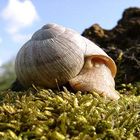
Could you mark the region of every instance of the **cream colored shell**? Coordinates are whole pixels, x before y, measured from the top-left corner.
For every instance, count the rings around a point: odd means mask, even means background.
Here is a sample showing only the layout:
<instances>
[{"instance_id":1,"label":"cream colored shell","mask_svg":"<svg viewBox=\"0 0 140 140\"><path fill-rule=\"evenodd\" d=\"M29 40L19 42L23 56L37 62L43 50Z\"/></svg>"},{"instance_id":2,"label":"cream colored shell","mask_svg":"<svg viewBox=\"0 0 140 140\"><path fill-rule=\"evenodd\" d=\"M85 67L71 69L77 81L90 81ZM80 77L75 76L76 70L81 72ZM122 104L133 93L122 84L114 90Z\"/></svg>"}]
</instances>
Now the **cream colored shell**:
<instances>
[{"instance_id":1,"label":"cream colored shell","mask_svg":"<svg viewBox=\"0 0 140 140\"><path fill-rule=\"evenodd\" d=\"M80 39L79 34L76 40L74 36L75 36L74 32L63 27L55 24L48 24L34 34L30 40L26 43L23 46L17 55L15 66L17 77L21 83L21 84L25 86L29 86L32 84L50 88L53 88L57 86L57 84L61 85L65 84L69 80L77 75L81 70L84 64L84 55L82 51L77 44L78 41L79 43L78 39Z\"/></svg>"},{"instance_id":2,"label":"cream colored shell","mask_svg":"<svg viewBox=\"0 0 140 140\"><path fill-rule=\"evenodd\" d=\"M26 43L23 46L18 53L16 58L15 65L16 74L18 79L23 86L28 87L33 84L39 86L47 88L54 88L60 85L63 85L69 82L73 89L77 90L88 91L95 90L102 94L106 97L113 99L118 99L119 97L118 93L115 90L115 85L114 78L116 74L116 66L113 60L100 48L95 44L89 40L81 36L80 34L73 30L56 24L47 24L39 30L33 34L32 38ZM96 68L97 64L99 66ZM91 62L91 66L89 65ZM103 84L103 89L102 87ZM113 93L112 91L113 88Z\"/></svg>"}]
</instances>

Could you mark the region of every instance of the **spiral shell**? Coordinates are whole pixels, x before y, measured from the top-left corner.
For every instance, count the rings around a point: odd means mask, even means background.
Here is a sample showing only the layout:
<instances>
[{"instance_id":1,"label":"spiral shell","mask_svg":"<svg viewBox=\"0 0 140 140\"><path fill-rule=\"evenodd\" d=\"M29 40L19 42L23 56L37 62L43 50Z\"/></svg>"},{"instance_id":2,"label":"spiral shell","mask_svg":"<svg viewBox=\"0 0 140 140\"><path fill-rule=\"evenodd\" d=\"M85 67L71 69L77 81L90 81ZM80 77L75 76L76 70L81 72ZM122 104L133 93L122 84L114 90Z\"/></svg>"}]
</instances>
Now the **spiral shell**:
<instances>
[{"instance_id":1,"label":"spiral shell","mask_svg":"<svg viewBox=\"0 0 140 140\"><path fill-rule=\"evenodd\" d=\"M81 50L77 44L79 37L79 35L75 35L73 31L57 25L55 24L49 24L45 26L44 26L32 36L32 38L26 43L23 46L17 55L16 61L15 64L17 77L21 83L21 84L25 86L29 86L32 84L38 85L40 86L52 88L56 87L57 81L59 85L62 85L66 83L70 79L74 77L79 73L83 66L84 62L84 55ZM76 36L77 39L75 39L75 37L68 38L71 36L75 36Z\"/></svg>"},{"instance_id":2,"label":"spiral shell","mask_svg":"<svg viewBox=\"0 0 140 140\"><path fill-rule=\"evenodd\" d=\"M89 91L93 89L97 90L95 87L96 85L98 90L102 92L100 84L99 88L98 88L99 82L101 79L101 84L107 80L102 80L102 77L105 73L106 77L105 79L109 76L109 81L107 85L114 90L115 87L114 78L116 74L116 66L113 60L99 47L89 40L81 36L80 34L73 30L56 24L47 24L39 30L33 34L32 38L26 43L23 46L18 53L16 58L15 65L15 69L17 77L20 82L23 86L28 87L33 84L39 86L47 88L54 88L58 86L63 85L69 82L73 89L85 91ZM100 64L101 68L99 69L94 67L94 65L86 67L88 62L92 62L95 63ZM108 96L113 99L109 94L105 94L105 96ZM103 87L103 92L107 89ZM81 81L85 81L83 85ZM100 79L97 81L97 77ZM115 99L119 99L116 96ZM116 95L116 93L112 93ZM110 92L110 90L107 91ZM93 81L94 78L94 83Z\"/></svg>"}]
</instances>

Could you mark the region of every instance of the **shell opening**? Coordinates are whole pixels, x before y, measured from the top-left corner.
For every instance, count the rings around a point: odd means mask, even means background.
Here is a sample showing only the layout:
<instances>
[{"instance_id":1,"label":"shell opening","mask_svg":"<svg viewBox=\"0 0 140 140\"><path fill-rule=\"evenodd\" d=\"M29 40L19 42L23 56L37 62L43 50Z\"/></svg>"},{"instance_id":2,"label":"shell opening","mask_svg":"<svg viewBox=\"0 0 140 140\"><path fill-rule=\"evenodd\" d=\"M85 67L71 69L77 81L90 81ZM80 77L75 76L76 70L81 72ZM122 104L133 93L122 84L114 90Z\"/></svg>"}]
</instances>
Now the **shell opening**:
<instances>
[{"instance_id":1,"label":"shell opening","mask_svg":"<svg viewBox=\"0 0 140 140\"><path fill-rule=\"evenodd\" d=\"M107 64L105 65L110 69L113 79L115 77L117 72L117 68L115 63L112 58L108 57L109 56L99 55L95 55L91 56L88 56L85 58L86 60L95 62L95 61L105 63L103 64Z\"/></svg>"},{"instance_id":2,"label":"shell opening","mask_svg":"<svg viewBox=\"0 0 140 140\"><path fill-rule=\"evenodd\" d=\"M105 97L107 97L113 100L115 100L119 99L119 95L117 91L115 89L115 82L110 69L109 66L106 65L105 60L98 57L88 57L86 58L85 59L85 64L83 68L79 74L74 78L69 81L70 84L73 89L83 91L96 91Z\"/></svg>"}]
</instances>

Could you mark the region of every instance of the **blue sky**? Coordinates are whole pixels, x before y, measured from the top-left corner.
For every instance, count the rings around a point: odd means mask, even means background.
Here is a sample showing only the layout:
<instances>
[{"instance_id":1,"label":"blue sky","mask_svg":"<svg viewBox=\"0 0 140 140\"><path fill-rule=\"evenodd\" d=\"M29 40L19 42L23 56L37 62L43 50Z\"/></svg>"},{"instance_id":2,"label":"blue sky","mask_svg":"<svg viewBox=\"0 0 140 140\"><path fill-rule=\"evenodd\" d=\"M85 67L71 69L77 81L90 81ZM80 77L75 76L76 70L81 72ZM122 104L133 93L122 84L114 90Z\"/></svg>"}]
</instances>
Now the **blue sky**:
<instances>
[{"instance_id":1,"label":"blue sky","mask_svg":"<svg viewBox=\"0 0 140 140\"><path fill-rule=\"evenodd\" d=\"M140 0L84 0L0 0L0 65L5 62L15 57L18 51L25 42L30 38L33 33L47 23L53 22L72 28L76 30L81 34L85 28L87 28L93 24L98 23L102 27L106 29L111 29L116 25L118 20L122 17L122 13L126 8L131 7L140 7Z\"/></svg>"}]
</instances>

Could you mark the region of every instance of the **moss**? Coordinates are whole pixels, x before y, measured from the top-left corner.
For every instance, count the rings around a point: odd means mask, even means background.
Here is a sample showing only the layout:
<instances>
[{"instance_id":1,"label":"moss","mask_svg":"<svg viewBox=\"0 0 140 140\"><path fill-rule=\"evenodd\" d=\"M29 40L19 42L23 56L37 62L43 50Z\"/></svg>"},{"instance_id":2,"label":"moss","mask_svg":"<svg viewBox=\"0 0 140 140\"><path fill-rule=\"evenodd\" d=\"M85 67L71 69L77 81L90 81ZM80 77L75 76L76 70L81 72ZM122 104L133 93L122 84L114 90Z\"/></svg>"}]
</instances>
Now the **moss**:
<instances>
[{"instance_id":1,"label":"moss","mask_svg":"<svg viewBox=\"0 0 140 140\"><path fill-rule=\"evenodd\" d=\"M48 139L59 140L70 139L74 140L107 139L132 139L130 138L136 139L136 138L140 139L140 96L136 96L136 94L130 92L125 95L122 94L120 99L117 101L111 101L99 96L98 93L93 92L87 93L83 93L79 92L75 93L69 92L65 87L63 91L57 91L47 90L37 88L31 89L25 92L4 91L0 93L0 139L8 140L29 139L40 139L44 140Z\"/></svg>"}]
</instances>

